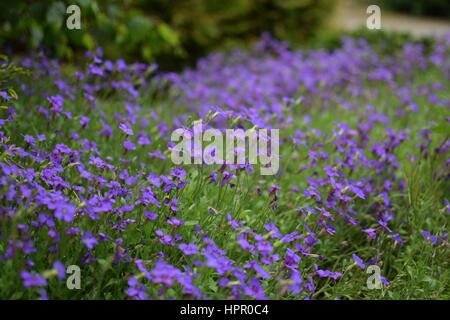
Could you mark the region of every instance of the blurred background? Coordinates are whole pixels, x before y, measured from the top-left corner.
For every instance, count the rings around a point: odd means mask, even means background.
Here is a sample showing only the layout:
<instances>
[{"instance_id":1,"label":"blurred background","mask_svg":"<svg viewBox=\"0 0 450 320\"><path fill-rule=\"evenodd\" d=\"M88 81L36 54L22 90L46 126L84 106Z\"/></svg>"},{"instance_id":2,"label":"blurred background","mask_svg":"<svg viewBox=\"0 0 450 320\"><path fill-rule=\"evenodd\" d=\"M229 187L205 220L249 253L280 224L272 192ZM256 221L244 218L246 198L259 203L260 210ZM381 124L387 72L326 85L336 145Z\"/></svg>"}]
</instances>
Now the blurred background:
<instances>
[{"instance_id":1,"label":"blurred background","mask_svg":"<svg viewBox=\"0 0 450 320\"><path fill-rule=\"evenodd\" d=\"M340 35L363 36L376 43L379 39L387 39L395 45L409 38L421 39L450 33L450 0L387 0L383 1L369 0L134 0L87 0L47 1L3 0L0 12L0 43L2 52L12 56L33 51L45 50L47 55L70 61L82 60L85 51L102 47L106 57L113 59L120 58L158 63L163 70L179 70L188 65L193 65L198 58L213 50L225 50L237 46L248 46L266 31L279 39L288 40L295 46L332 48L339 45ZM366 9L369 4L379 4L382 14L382 31L367 30L366 25L367 16ZM70 30L66 28L67 6L77 4L81 9L81 30Z\"/></svg>"}]
</instances>

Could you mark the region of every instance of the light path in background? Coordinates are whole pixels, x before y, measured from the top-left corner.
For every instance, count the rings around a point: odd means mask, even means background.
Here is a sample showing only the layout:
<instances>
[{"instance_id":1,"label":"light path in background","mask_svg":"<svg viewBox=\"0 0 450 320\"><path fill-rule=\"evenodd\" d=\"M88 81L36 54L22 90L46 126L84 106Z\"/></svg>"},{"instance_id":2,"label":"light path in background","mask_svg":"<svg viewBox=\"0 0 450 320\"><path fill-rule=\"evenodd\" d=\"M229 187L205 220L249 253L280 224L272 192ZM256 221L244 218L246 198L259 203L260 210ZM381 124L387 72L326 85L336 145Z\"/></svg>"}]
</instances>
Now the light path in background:
<instances>
[{"instance_id":1,"label":"light path in background","mask_svg":"<svg viewBox=\"0 0 450 320\"><path fill-rule=\"evenodd\" d=\"M450 34L450 21L442 18L424 17L414 16L405 14L390 12L382 7L381 8L381 29L385 31L390 31L411 33L414 37L431 36L442 36L446 34ZM362 5L351 0L341 0L341 3L337 7L335 12L330 22L332 26L347 31L356 30L366 26L366 22L368 15L366 12L367 6Z\"/></svg>"}]
</instances>

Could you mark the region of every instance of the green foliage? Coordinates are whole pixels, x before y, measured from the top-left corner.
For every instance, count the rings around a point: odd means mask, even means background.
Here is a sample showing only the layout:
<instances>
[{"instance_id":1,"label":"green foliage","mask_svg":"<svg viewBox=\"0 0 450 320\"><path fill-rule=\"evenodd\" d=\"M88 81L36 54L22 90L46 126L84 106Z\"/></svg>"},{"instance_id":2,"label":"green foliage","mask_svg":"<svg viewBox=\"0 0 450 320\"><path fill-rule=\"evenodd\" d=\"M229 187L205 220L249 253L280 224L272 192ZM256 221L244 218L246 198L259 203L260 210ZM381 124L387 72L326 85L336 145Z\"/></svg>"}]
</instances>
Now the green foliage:
<instances>
[{"instance_id":1,"label":"green foliage","mask_svg":"<svg viewBox=\"0 0 450 320\"><path fill-rule=\"evenodd\" d=\"M161 18L180 33L183 46L190 56L194 58L205 55L208 51L219 48L230 48L250 41L259 38L262 32L267 31L277 38L285 40L302 40L310 38L316 34L320 26L332 11L338 1L332 0L231 0L227 1L215 0L175 0L171 1L159 0L140 0L139 5L143 10Z\"/></svg>"},{"instance_id":2,"label":"green foliage","mask_svg":"<svg viewBox=\"0 0 450 320\"><path fill-rule=\"evenodd\" d=\"M20 77L29 73L26 69L17 66L11 63L10 62L8 57L4 55L0 55L0 91L5 92L6 94L14 99L18 99L18 96L15 89L14 90L15 85L14 81ZM1 99L5 100L4 98L0 98Z\"/></svg>"},{"instance_id":3,"label":"green foliage","mask_svg":"<svg viewBox=\"0 0 450 320\"><path fill-rule=\"evenodd\" d=\"M177 33L173 31L171 27L156 18L146 16L142 11L135 8L133 0L119 1L115 0L111 1L98 0L94 1L79 0L69 1L45 1L12 1L3 7L0 13L1 22L0 37L0 46L11 45L14 50L20 49L35 50L44 47L51 55L70 59L81 50L91 50L98 46L103 47L109 57L114 58L131 56L148 61L154 60L156 56L169 53L177 55L182 54ZM68 5L77 4L81 10L81 30L69 30L66 26L66 19L71 15L66 12Z\"/></svg>"},{"instance_id":4,"label":"green foliage","mask_svg":"<svg viewBox=\"0 0 450 320\"><path fill-rule=\"evenodd\" d=\"M0 46L11 45L14 50L35 50L43 46L52 55L69 59L76 58L75 54L86 49L91 50L98 46L103 48L107 57L112 58L124 57L157 62L165 69L178 69L187 62L193 63L196 59L214 49L231 47L242 44L258 38L262 32L267 31L280 39L303 40L315 35L319 27L335 6L336 0L232 0L228 1L210 0L143 0L107 1L103 0L17 1L7 0L0 13ZM77 4L81 10L81 30L69 30L66 26L66 19L70 16L66 12L67 6Z\"/></svg>"}]
</instances>

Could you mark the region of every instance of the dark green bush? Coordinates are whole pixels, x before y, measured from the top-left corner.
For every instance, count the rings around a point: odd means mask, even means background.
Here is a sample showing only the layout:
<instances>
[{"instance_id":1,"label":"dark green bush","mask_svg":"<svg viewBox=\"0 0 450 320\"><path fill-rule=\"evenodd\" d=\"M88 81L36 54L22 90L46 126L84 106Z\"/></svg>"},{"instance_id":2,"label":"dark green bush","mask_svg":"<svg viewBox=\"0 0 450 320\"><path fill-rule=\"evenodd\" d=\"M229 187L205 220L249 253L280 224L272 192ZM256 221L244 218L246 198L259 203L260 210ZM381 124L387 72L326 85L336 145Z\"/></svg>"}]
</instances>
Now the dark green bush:
<instances>
[{"instance_id":1,"label":"dark green bush","mask_svg":"<svg viewBox=\"0 0 450 320\"><path fill-rule=\"evenodd\" d=\"M177 33L169 26L160 20L146 16L145 13L135 7L136 1L130 0L119 1L115 0L104 1L100 0L92 1L88 0L42 1L13 1L7 0L0 11L0 46L9 47L14 51L44 48L52 55L69 59L74 57L74 54L86 49L92 50L97 46L102 46L107 56L112 58L125 57L132 55L147 61L155 60L155 56L167 54L182 54ZM77 4L81 10L81 30L69 30L66 26L66 19L70 16L66 12L67 6Z\"/></svg>"},{"instance_id":2,"label":"dark green bush","mask_svg":"<svg viewBox=\"0 0 450 320\"><path fill-rule=\"evenodd\" d=\"M408 0L390 0L385 2L392 8L415 14L422 15L441 16L450 18L450 1L446 0L416 0L412 1Z\"/></svg>"},{"instance_id":3,"label":"dark green bush","mask_svg":"<svg viewBox=\"0 0 450 320\"><path fill-rule=\"evenodd\" d=\"M143 10L162 19L176 30L180 35L184 48L191 56L198 57L213 49L235 46L237 44L246 43L259 37L266 30L279 39L296 40L304 40L315 35L320 26L332 11L337 1L332 0L224 0L140 0L139 5Z\"/></svg>"},{"instance_id":4,"label":"dark green bush","mask_svg":"<svg viewBox=\"0 0 450 320\"><path fill-rule=\"evenodd\" d=\"M0 46L11 46L13 51L35 49L44 47L57 57L73 58L78 51L102 46L107 57L131 57L161 63L165 69L175 69L187 62L192 62L213 49L224 48L250 42L260 36L262 32L267 31L280 39L303 40L313 36L336 4L336 0L153 0L101 0L19 1L4 0L0 12ZM65 25L67 17L66 7L76 3L81 9L82 30L68 30Z\"/></svg>"},{"instance_id":5,"label":"dark green bush","mask_svg":"<svg viewBox=\"0 0 450 320\"><path fill-rule=\"evenodd\" d=\"M389 8L400 12L413 14L416 15L433 16L450 18L450 0L374 0L363 0L364 3L376 4L386 8Z\"/></svg>"}]
</instances>

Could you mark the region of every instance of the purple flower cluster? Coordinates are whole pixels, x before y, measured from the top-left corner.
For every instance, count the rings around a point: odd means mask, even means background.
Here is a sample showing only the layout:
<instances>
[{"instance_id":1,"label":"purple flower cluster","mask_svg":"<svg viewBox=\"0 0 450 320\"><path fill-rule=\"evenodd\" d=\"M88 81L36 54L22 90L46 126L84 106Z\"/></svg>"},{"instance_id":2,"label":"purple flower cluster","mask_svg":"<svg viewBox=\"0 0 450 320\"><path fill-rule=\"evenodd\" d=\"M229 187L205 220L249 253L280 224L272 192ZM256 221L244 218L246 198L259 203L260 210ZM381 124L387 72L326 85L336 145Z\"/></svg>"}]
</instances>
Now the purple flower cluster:
<instances>
[{"instance_id":1,"label":"purple flower cluster","mask_svg":"<svg viewBox=\"0 0 450 320\"><path fill-rule=\"evenodd\" d=\"M178 74L154 74L155 66L104 60L100 49L87 55L90 62L85 70L68 75L57 62L38 55L22 62L34 72L34 81L19 83L24 96L16 101L6 92L0 90L0 100L9 106L1 110L0 135L0 264L9 261L25 288L49 286L53 280L65 280L65 264L79 264L93 277L109 263L116 269L124 297L133 299L176 298L313 298L323 277L336 282L345 277L343 267L335 265L332 256L341 249L339 242L332 245L334 252L324 250L324 244L347 235L371 247L382 241L403 245L405 241L398 232L397 198L405 196L408 185L401 172L402 145L417 142L416 153L405 155L414 163L428 158L441 159L442 165L433 173L436 179L449 181L448 139L436 147L432 131L415 132L410 126L418 112L428 104L443 109L450 107L450 99L442 94L450 77L450 37L441 40L428 55L419 44L408 44L395 56L378 55L365 40L344 39L343 47L333 52L292 50L287 45L265 36L251 51L236 50L229 54L215 53L199 61L197 68ZM172 128L184 126L191 114L198 114L208 125L223 128L228 122L240 127L278 127L288 132L282 139L283 151L291 154L273 180L260 180L249 165L223 165L218 168L175 168L166 157ZM314 108L330 113L351 112L355 117L345 121L329 121L329 127L318 129L308 111ZM345 255L362 269L383 257L375 250L357 255L345 250ZM417 85L412 78L426 68L435 68L444 82ZM148 105L148 92L164 95L170 102L159 107ZM438 237L425 230L423 237L436 245L448 245L446 233ZM384 106L377 102L382 94L392 94L395 105ZM51 80L51 87L35 81L43 78ZM244 185L243 179L251 179L253 185ZM396 119L408 125L399 128ZM163 116L169 107L173 114ZM44 288L40 297L48 298Z\"/></svg>"}]
</instances>

